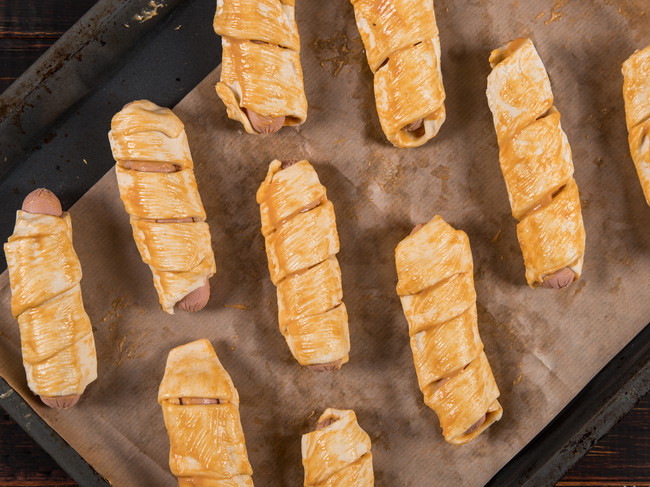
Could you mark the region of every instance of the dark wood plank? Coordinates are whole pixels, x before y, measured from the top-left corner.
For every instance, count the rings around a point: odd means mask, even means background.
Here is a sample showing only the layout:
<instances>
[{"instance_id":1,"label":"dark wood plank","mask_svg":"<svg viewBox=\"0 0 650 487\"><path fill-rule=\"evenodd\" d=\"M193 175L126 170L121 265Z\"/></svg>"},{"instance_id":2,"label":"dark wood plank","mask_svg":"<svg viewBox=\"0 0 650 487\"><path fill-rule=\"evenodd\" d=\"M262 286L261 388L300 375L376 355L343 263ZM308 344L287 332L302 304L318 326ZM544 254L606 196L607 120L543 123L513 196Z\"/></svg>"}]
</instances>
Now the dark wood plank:
<instances>
[{"instance_id":1,"label":"dark wood plank","mask_svg":"<svg viewBox=\"0 0 650 487\"><path fill-rule=\"evenodd\" d=\"M39 486L73 486L77 485L56 463L53 459L34 442L4 411L0 408L0 486L5 487L9 486L16 487Z\"/></svg>"},{"instance_id":2,"label":"dark wood plank","mask_svg":"<svg viewBox=\"0 0 650 487\"><path fill-rule=\"evenodd\" d=\"M94 4L96 0L0 0L0 94L18 77Z\"/></svg>"},{"instance_id":3,"label":"dark wood plank","mask_svg":"<svg viewBox=\"0 0 650 487\"><path fill-rule=\"evenodd\" d=\"M565 487L572 486L588 486L592 485L605 486L627 485L644 486L650 486L650 394L646 394L632 411L625 416L610 432L598 441L592 448L556 485Z\"/></svg>"},{"instance_id":4,"label":"dark wood plank","mask_svg":"<svg viewBox=\"0 0 650 487\"><path fill-rule=\"evenodd\" d=\"M54 38L33 38L35 39L22 38L0 39L0 66L2 66L0 73L0 93L10 86L13 81L18 77L57 40Z\"/></svg>"},{"instance_id":5,"label":"dark wood plank","mask_svg":"<svg viewBox=\"0 0 650 487\"><path fill-rule=\"evenodd\" d=\"M57 39L71 26L97 1L95 0L0 0L0 38L48 38Z\"/></svg>"}]
</instances>

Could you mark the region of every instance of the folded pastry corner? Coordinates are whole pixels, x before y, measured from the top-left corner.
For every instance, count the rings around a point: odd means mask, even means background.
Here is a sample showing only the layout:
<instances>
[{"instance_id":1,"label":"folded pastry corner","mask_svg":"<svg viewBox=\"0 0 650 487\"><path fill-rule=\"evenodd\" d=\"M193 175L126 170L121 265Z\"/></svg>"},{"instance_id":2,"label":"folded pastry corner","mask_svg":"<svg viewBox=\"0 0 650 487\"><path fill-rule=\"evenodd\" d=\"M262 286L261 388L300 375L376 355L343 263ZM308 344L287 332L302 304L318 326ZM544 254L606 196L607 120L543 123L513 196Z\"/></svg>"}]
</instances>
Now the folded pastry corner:
<instances>
[{"instance_id":1,"label":"folded pastry corner","mask_svg":"<svg viewBox=\"0 0 650 487\"><path fill-rule=\"evenodd\" d=\"M622 70L624 76L623 93L626 115L626 122L629 134L628 138L630 150L645 197L646 201L650 206L650 46L636 51L623 63Z\"/></svg>"},{"instance_id":2,"label":"folded pastry corner","mask_svg":"<svg viewBox=\"0 0 650 487\"><path fill-rule=\"evenodd\" d=\"M325 188L320 182L316 172L309 162L305 160L292 164L284 164L276 159L270 165L266 178L258 190L257 194L271 280L277 287L278 315L280 330L284 336L293 355L300 364L320 370L338 369L347 362L350 348L347 313L342 298L341 272L336 255L340 249L333 205L327 198Z\"/></svg>"},{"instance_id":3,"label":"folded pastry corner","mask_svg":"<svg viewBox=\"0 0 650 487\"><path fill-rule=\"evenodd\" d=\"M228 117L241 122L247 132L252 134L277 132L284 126L292 126L304 123L307 116L307 101L305 96L300 58L300 40L294 16L294 2L286 0L218 0L213 26L215 31L222 39L222 68L220 81L216 85L216 92L226 106Z\"/></svg>"},{"instance_id":4,"label":"folded pastry corner","mask_svg":"<svg viewBox=\"0 0 650 487\"><path fill-rule=\"evenodd\" d=\"M29 388L48 406L66 409L75 405L88 385L97 378L97 362L93 332L90 320L84 308L80 285L82 274L80 263L73 247L71 216L62 210L58 198L51 192L45 189L37 189L27 196L22 207L17 213L14 231L4 246L10 280L12 313L19 323L22 355Z\"/></svg>"},{"instance_id":5,"label":"folded pastry corner","mask_svg":"<svg viewBox=\"0 0 650 487\"><path fill-rule=\"evenodd\" d=\"M161 306L166 313L173 314L175 305L187 311L197 311L206 305L210 295L209 280L216 272L216 267L209 228L193 170L193 163L183 123L172 111L144 99L128 104L113 117L109 138L116 165L117 180L121 199L130 218L134 239L143 260L150 267Z\"/></svg>"},{"instance_id":6,"label":"folded pastry corner","mask_svg":"<svg viewBox=\"0 0 650 487\"><path fill-rule=\"evenodd\" d=\"M374 88L377 110L382 129L390 142L397 147L419 147L437 134L446 117L444 101L445 96L440 65L441 50L433 3L429 0L350 0L354 7L357 26L364 45L369 65L374 75Z\"/></svg>"},{"instance_id":7,"label":"folded pastry corner","mask_svg":"<svg viewBox=\"0 0 650 487\"><path fill-rule=\"evenodd\" d=\"M172 349L169 353L164 375L158 392L158 401L162 408L165 424L170 440L169 462L171 471L178 479L179 487L203 485L253 486L251 466L249 462L239 412L239 396L229 375L223 367L209 341L202 339Z\"/></svg>"},{"instance_id":8,"label":"folded pastry corner","mask_svg":"<svg viewBox=\"0 0 650 487\"><path fill-rule=\"evenodd\" d=\"M371 442L369 436L359 425L354 410L341 410L329 408L320 416L316 430L303 435L301 443L302 461L305 473L304 482L304 487L339 486L370 487L374 486L374 478L371 449Z\"/></svg>"},{"instance_id":9,"label":"folded pastry corner","mask_svg":"<svg viewBox=\"0 0 650 487\"><path fill-rule=\"evenodd\" d=\"M490 53L490 63L493 69L488 77L487 98L492 113L499 146L499 158L514 218L518 220L517 233L524 259L527 283L532 287L564 288L579 278L582 271L585 247L585 234L577 185L573 177L574 172L569 143L560 123L560 114L554 106L550 82L542 61L530 39L517 39Z\"/></svg>"},{"instance_id":10,"label":"folded pastry corner","mask_svg":"<svg viewBox=\"0 0 650 487\"><path fill-rule=\"evenodd\" d=\"M409 327L410 341L419 387L423 394L425 403L437 413L446 442L461 445L473 440L501 417L503 411L498 401L500 393L485 354L478 330L472 256L468 237L464 232L454 229L437 214L430 222L418 227L396 247L395 256L398 279L397 290Z\"/></svg>"}]
</instances>

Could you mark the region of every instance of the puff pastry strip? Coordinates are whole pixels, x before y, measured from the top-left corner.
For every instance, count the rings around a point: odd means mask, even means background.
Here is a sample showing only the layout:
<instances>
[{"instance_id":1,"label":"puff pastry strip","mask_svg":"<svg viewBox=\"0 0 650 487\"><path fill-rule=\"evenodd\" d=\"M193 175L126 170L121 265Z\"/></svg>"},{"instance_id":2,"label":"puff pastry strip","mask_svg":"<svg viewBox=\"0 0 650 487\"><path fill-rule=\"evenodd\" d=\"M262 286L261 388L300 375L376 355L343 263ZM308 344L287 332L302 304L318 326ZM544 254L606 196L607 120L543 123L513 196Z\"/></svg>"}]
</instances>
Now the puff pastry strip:
<instances>
[{"instance_id":1,"label":"puff pastry strip","mask_svg":"<svg viewBox=\"0 0 650 487\"><path fill-rule=\"evenodd\" d=\"M395 255L398 278L397 290L409 325L409 335L418 382L426 404L435 411L439 418L445 440L452 444L464 444L474 439L502 416L502 409L497 399L500 394L483 348L477 325L476 296L473 279L473 266L469 240L465 233L452 227L437 215L429 222L419 228L397 245Z\"/></svg>"},{"instance_id":2,"label":"puff pastry strip","mask_svg":"<svg viewBox=\"0 0 650 487\"><path fill-rule=\"evenodd\" d=\"M350 346L347 313L342 298L341 273L336 256L340 248L333 205L327 198L325 188L320 182L314 168L305 160L287 166L275 159L270 165L266 178L257 192L257 201L260 206L261 219L271 280L277 287L279 325L293 355L300 364L328 369L337 368L347 362Z\"/></svg>"},{"instance_id":3,"label":"puff pastry strip","mask_svg":"<svg viewBox=\"0 0 650 487\"><path fill-rule=\"evenodd\" d=\"M350 0L354 7L357 26L364 44L369 65L374 74L374 89L378 114L383 131L390 142L397 147L414 147L421 146L437 134L446 117L444 101L445 96L440 65L440 40L435 18L433 2L428 0Z\"/></svg>"},{"instance_id":4,"label":"puff pastry strip","mask_svg":"<svg viewBox=\"0 0 650 487\"><path fill-rule=\"evenodd\" d=\"M374 486L374 476L372 463L371 442L367 433L359 426L354 411L350 410L339 410L329 408L320 416L316 430L303 435L301 444L302 460L305 472L304 487L336 487L340 486L369 487Z\"/></svg>"},{"instance_id":5,"label":"puff pastry strip","mask_svg":"<svg viewBox=\"0 0 650 487\"><path fill-rule=\"evenodd\" d=\"M565 287L580 277L584 258L585 234L577 185L573 177L573 166L570 146L560 124L560 114L554 106L550 82L542 61L530 39L517 39L492 52L489 60L493 69L488 78L487 98L493 117L499 145L499 160L508 191L513 216L518 220L517 233L524 259L527 283L532 287L540 285L557 288Z\"/></svg>"},{"instance_id":6,"label":"puff pastry strip","mask_svg":"<svg viewBox=\"0 0 650 487\"><path fill-rule=\"evenodd\" d=\"M174 305L207 290L202 307L209 296L208 279L217 271L212 249L210 232L194 175L192 159L183 123L169 109L160 107L150 101L140 100L127 105L113 117L109 138L116 163L117 180L121 199L130 218L134 239L144 262L150 266L161 306L166 313L174 314ZM191 304L185 307L188 311L196 310Z\"/></svg>"},{"instance_id":7,"label":"puff pastry strip","mask_svg":"<svg viewBox=\"0 0 650 487\"><path fill-rule=\"evenodd\" d=\"M650 45L644 49L638 50L623 63L622 71L624 76L623 92L626 114L626 122L629 134L629 142L631 154L636 167L637 173L642 186L647 203L650 205Z\"/></svg>"},{"instance_id":8,"label":"puff pastry strip","mask_svg":"<svg viewBox=\"0 0 650 487\"><path fill-rule=\"evenodd\" d=\"M220 362L210 342L202 339L175 348L170 351L158 395L170 441L169 463L171 471L178 479L179 487L203 486L226 487L253 487L252 469L248 459L243 431L240 419L238 393L229 375Z\"/></svg>"},{"instance_id":9,"label":"puff pastry strip","mask_svg":"<svg viewBox=\"0 0 650 487\"><path fill-rule=\"evenodd\" d=\"M73 247L71 218L67 212L61 212L60 203L53 193L43 189L34 191L26 199L22 210L18 210L14 232L4 247L10 277L12 314L18 321L20 328L22 355L29 388L51 407L67 408L75 405L86 386L97 378L97 363L94 339L90 320L84 309L80 286L82 273L79 261ZM58 208L53 214L34 213L28 202L34 197L53 200Z\"/></svg>"},{"instance_id":10,"label":"puff pastry strip","mask_svg":"<svg viewBox=\"0 0 650 487\"><path fill-rule=\"evenodd\" d=\"M218 0L214 23L214 31L222 37L222 68L220 81L216 86L217 93L227 107L228 118L240 121L248 133L272 133L284 126L301 125L307 118L307 103L305 95L300 57L300 40L294 16L294 1L284 0Z\"/></svg>"}]
</instances>

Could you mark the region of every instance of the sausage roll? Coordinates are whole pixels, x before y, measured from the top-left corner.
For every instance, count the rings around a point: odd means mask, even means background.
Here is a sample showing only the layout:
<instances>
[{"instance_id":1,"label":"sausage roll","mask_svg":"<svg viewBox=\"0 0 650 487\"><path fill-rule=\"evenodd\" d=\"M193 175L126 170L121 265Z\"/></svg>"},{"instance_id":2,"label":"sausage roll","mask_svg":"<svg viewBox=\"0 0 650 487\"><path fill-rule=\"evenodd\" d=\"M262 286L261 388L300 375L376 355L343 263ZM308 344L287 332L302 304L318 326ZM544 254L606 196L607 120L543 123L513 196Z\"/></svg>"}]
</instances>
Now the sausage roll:
<instances>
[{"instance_id":1,"label":"sausage roll","mask_svg":"<svg viewBox=\"0 0 650 487\"><path fill-rule=\"evenodd\" d=\"M217 271L211 244L211 235L193 171L193 163L183 123L172 111L141 99L127 105L113 117L109 138L116 163L117 180L121 198L130 217L134 239L145 263L149 265L162 309L173 315L175 304L188 311L195 311L205 306L209 297L209 279Z\"/></svg>"},{"instance_id":2,"label":"sausage roll","mask_svg":"<svg viewBox=\"0 0 650 487\"><path fill-rule=\"evenodd\" d=\"M435 217L425 225L416 227L412 233L398 244L395 255L398 278L397 290L409 325L410 342L420 390L423 394L425 403L438 414L445 440L452 444L464 444L474 439L502 416L502 409L497 399L500 394L480 339L477 323L476 296L473 279L473 265L469 239L464 232L453 228L439 216Z\"/></svg>"},{"instance_id":3,"label":"sausage roll","mask_svg":"<svg viewBox=\"0 0 650 487\"><path fill-rule=\"evenodd\" d=\"M578 190L573 174L574 170L568 140L560 125L560 114L554 106L550 82L542 61L530 39L517 39L492 52L490 62L493 69L488 78L487 98L493 116L499 147L499 158L514 218L518 220L517 233L524 259L527 283L532 287L540 285L553 288L564 288L580 277L585 249L585 236Z\"/></svg>"},{"instance_id":4,"label":"sausage roll","mask_svg":"<svg viewBox=\"0 0 650 487\"><path fill-rule=\"evenodd\" d=\"M220 81L216 86L217 93L226 106L229 118L240 121L248 133L273 133L283 127L302 124L307 118L307 103L304 90L300 55L300 40L294 16L294 0L218 0L213 30L222 37L222 68Z\"/></svg>"},{"instance_id":5,"label":"sausage roll","mask_svg":"<svg viewBox=\"0 0 650 487\"><path fill-rule=\"evenodd\" d=\"M302 460L305 472L304 487L334 487L339 486L370 487L374 486L374 476L372 463L371 444L369 436L359 425L354 411L350 410L339 410L329 408L320 416L316 430L303 435L301 444Z\"/></svg>"},{"instance_id":6,"label":"sausage roll","mask_svg":"<svg viewBox=\"0 0 650 487\"><path fill-rule=\"evenodd\" d=\"M304 160L291 165L275 160L270 165L266 178L257 192L257 201L260 206L261 219L271 280L277 287L279 325L293 355L300 364L325 369L338 368L347 361L350 347L347 311L342 299L341 273L336 255L340 251L333 204L327 198L325 187L320 183L317 173L308 161Z\"/></svg>"},{"instance_id":7,"label":"sausage roll","mask_svg":"<svg viewBox=\"0 0 650 487\"><path fill-rule=\"evenodd\" d=\"M62 212L60 202L53 193L42 188L31 193L25 200L22 210L18 210L14 232L4 247L10 279L12 315L19 321L22 353L29 388L50 407L67 408L75 405L88 384L97 379L97 361L92 326L83 304L80 285L82 274L80 263L73 247L71 218L68 212Z\"/></svg>"},{"instance_id":8,"label":"sausage roll","mask_svg":"<svg viewBox=\"0 0 650 487\"><path fill-rule=\"evenodd\" d=\"M642 50L638 50L624 62L622 70L624 75L623 94L625 104L626 120L629 136L630 149L645 196L647 202L650 206L650 45Z\"/></svg>"},{"instance_id":9,"label":"sausage roll","mask_svg":"<svg viewBox=\"0 0 650 487\"><path fill-rule=\"evenodd\" d=\"M351 0L354 7L357 26L364 44L370 68L374 74L374 88L377 110L382 129L390 142L397 147L419 147L437 134L446 117L444 101L445 96L440 65L440 42L432 0Z\"/></svg>"},{"instance_id":10,"label":"sausage roll","mask_svg":"<svg viewBox=\"0 0 650 487\"><path fill-rule=\"evenodd\" d=\"M249 462L239 412L239 395L229 375L223 367L209 341L202 339L175 348L170 351L158 395L158 401L162 407L165 424L170 440L169 462L171 471L178 479L179 487L202 486L253 487L251 466Z\"/></svg>"}]
</instances>

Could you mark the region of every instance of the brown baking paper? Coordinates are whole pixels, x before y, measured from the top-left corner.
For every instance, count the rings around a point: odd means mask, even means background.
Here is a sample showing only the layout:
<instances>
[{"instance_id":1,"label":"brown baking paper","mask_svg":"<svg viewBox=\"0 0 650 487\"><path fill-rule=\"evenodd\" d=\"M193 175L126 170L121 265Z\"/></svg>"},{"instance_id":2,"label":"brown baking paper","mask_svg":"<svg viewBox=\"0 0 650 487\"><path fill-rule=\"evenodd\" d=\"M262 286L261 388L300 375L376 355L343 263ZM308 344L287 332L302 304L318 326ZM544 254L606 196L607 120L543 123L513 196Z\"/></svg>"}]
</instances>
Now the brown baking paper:
<instances>
[{"instance_id":1,"label":"brown baking paper","mask_svg":"<svg viewBox=\"0 0 650 487\"><path fill-rule=\"evenodd\" d=\"M150 273L139 257L112 170L72 208L74 242L83 267L82 294L94 326L100 373L73 411L47 410L27 389L20 353L18 326L10 315L8 274L0 275L0 373L83 457L116 486L175 485L168 468L168 441L156 395L170 348L203 337L210 339L241 395L241 416L256 486L301 486L300 439L326 407L353 408L372 440L377 486L482 485L531 440L650 319L650 215L629 154L623 108L621 64L634 50L650 43L650 12L641 11L646 1L545 2L504 1L436 2L448 118L437 137L419 149L396 149L385 140L376 113L371 79L349 2L298 2L297 12L309 113L306 124L265 137L246 134L239 123L229 119L213 88L219 73L212 73L174 109L185 123L194 158L197 179L210 224L218 267L208 308L196 314L167 315L159 308ZM496 138L485 95L489 51L518 36L532 37L548 70L559 111L572 148L588 238L583 278L563 292L527 288L522 258L499 165ZM413 366L406 324L395 289L394 247L415 225L438 214L469 234L474 258L480 332L501 393L504 417L473 443L460 447L444 443L435 413L424 405ZM307 159L313 163L335 206L341 245L340 259L352 344L350 360L339 372L317 374L297 365L278 329L275 288L269 278L255 193L272 158Z\"/></svg>"}]
</instances>

